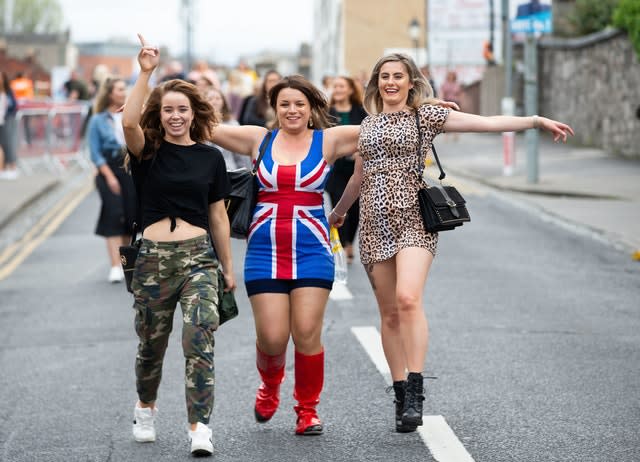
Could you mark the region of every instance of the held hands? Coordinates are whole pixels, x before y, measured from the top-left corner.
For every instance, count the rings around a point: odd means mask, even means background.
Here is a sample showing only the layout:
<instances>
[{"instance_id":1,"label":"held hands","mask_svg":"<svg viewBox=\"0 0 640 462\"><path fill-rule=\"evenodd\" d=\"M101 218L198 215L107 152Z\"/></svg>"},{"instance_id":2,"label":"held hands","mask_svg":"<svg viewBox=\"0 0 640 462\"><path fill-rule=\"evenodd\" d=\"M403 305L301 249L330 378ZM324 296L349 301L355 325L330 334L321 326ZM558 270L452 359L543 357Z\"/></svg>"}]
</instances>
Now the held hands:
<instances>
[{"instance_id":1,"label":"held hands","mask_svg":"<svg viewBox=\"0 0 640 462\"><path fill-rule=\"evenodd\" d=\"M329 225L334 227L339 228L343 225L346 217L346 214L342 216L338 215L335 211L335 209L330 212L328 219Z\"/></svg>"},{"instance_id":2,"label":"held hands","mask_svg":"<svg viewBox=\"0 0 640 462\"><path fill-rule=\"evenodd\" d=\"M142 47L138 55L138 62L140 66L142 72L151 72L158 66L160 58L159 57L159 49L156 47L148 45L146 41L142 35L138 33L138 37L142 46Z\"/></svg>"},{"instance_id":3,"label":"held hands","mask_svg":"<svg viewBox=\"0 0 640 462\"><path fill-rule=\"evenodd\" d=\"M547 131L553 134L553 138L556 143L561 139L566 143L568 134L574 136L574 131L569 125L556 121L543 117L538 116L534 116L534 128L539 128Z\"/></svg>"}]
</instances>

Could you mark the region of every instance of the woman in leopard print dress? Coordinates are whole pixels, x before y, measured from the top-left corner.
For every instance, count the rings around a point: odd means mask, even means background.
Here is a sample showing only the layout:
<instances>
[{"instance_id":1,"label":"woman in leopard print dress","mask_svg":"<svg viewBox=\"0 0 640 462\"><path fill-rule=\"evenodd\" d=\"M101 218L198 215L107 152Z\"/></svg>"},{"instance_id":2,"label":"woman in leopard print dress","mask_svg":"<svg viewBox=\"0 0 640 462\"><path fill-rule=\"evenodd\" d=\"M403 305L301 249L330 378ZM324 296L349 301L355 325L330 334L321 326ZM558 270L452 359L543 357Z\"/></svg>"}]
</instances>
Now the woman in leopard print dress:
<instances>
[{"instance_id":1,"label":"woman in leopard print dress","mask_svg":"<svg viewBox=\"0 0 640 462\"><path fill-rule=\"evenodd\" d=\"M419 166L423 165L435 136L442 132L500 132L542 128L552 133L556 141L574 133L569 126L543 117L511 117L505 116L485 117L453 111L437 105L431 88L411 59L401 54L391 54L378 61L373 70L365 93L365 106L370 115L362 122L358 149L362 156L356 159L355 171L341 199L330 214L329 223L340 227L352 202L360 195L360 253L376 297L381 317L381 334L384 352L391 371L396 399L396 430L400 432L415 431L417 426L422 424L423 379L422 375L428 344L428 324L422 305L423 291L436 250L437 234L425 232L421 218L417 197ZM422 151L418 153L418 136L422 137ZM416 122L416 110L419 118L420 134Z\"/></svg>"}]
</instances>

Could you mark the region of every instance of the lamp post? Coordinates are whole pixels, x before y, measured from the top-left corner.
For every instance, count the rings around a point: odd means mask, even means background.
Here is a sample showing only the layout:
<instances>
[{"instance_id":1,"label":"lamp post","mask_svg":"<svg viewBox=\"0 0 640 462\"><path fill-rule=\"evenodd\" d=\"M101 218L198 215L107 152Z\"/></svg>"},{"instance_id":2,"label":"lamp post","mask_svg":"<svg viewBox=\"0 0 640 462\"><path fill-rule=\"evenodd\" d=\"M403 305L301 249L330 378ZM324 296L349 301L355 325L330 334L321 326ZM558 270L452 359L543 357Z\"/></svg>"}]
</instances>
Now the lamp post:
<instances>
[{"instance_id":1,"label":"lamp post","mask_svg":"<svg viewBox=\"0 0 640 462\"><path fill-rule=\"evenodd\" d=\"M416 65L419 65L418 60L418 41L420 33L420 24L418 20L414 17L411 21L408 26L408 32L413 42L414 51L414 55L416 63Z\"/></svg>"}]
</instances>

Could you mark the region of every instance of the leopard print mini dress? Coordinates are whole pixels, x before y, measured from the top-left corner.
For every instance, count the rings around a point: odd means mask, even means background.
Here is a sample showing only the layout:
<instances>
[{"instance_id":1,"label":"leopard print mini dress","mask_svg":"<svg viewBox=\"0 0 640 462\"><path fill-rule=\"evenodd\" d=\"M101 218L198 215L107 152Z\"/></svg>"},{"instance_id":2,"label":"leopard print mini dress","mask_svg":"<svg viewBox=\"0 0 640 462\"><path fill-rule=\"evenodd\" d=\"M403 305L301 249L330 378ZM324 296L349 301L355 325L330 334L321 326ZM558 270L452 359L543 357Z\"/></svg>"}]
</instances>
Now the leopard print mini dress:
<instances>
[{"instance_id":1,"label":"leopard print mini dress","mask_svg":"<svg viewBox=\"0 0 640 462\"><path fill-rule=\"evenodd\" d=\"M435 256L438 238L438 234L425 232L418 204L417 191L421 185L415 172L420 172L435 136L443 131L443 125L449 113L449 109L424 103L418 110L423 145L418 159L418 134L415 112L407 110L398 112L370 115L362 122L358 148L363 159L363 174L360 196L360 260L365 265L387 260L404 248L415 247L427 249Z\"/></svg>"}]
</instances>

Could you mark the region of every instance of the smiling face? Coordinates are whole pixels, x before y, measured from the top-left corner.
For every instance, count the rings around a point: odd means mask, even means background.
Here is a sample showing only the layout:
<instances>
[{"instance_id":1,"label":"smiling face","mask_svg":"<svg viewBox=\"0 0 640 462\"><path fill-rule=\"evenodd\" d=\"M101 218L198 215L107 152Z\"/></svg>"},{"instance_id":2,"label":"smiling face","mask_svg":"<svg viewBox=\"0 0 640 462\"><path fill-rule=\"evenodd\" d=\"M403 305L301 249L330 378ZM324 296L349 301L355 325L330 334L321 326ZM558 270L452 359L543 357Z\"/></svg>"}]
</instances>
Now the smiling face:
<instances>
[{"instance_id":1,"label":"smiling face","mask_svg":"<svg viewBox=\"0 0 640 462\"><path fill-rule=\"evenodd\" d=\"M413 87L407 69L403 63L396 61L385 62L381 67L378 80L378 88L383 104L383 112L399 111L405 108L408 98L409 90Z\"/></svg>"},{"instance_id":2,"label":"smiling face","mask_svg":"<svg viewBox=\"0 0 640 462\"><path fill-rule=\"evenodd\" d=\"M109 95L109 104L118 108L124 105L126 98L126 86L125 81L119 80L114 83L111 91Z\"/></svg>"},{"instance_id":3,"label":"smiling face","mask_svg":"<svg viewBox=\"0 0 640 462\"><path fill-rule=\"evenodd\" d=\"M349 102L350 98L353 93L353 91L346 79L340 77L334 78L333 84L332 91L331 95L334 102L338 103Z\"/></svg>"},{"instance_id":4,"label":"smiling face","mask_svg":"<svg viewBox=\"0 0 640 462\"><path fill-rule=\"evenodd\" d=\"M165 140L178 144L191 141L189 134L194 115L189 98L184 94L179 92L169 91L162 98L161 102L160 115L161 123L165 133Z\"/></svg>"},{"instance_id":5,"label":"smiling face","mask_svg":"<svg viewBox=\"0 0 640 462\"><path fill-rule=\"evenodd\" d=\"M291 88L284 88L278 92L276 103L276 107L278 122L280 126L283 130L294 132L298 132L307 128L311 115L311 107L308 98L299 90Z\"/></svg>"}]
</instances>

